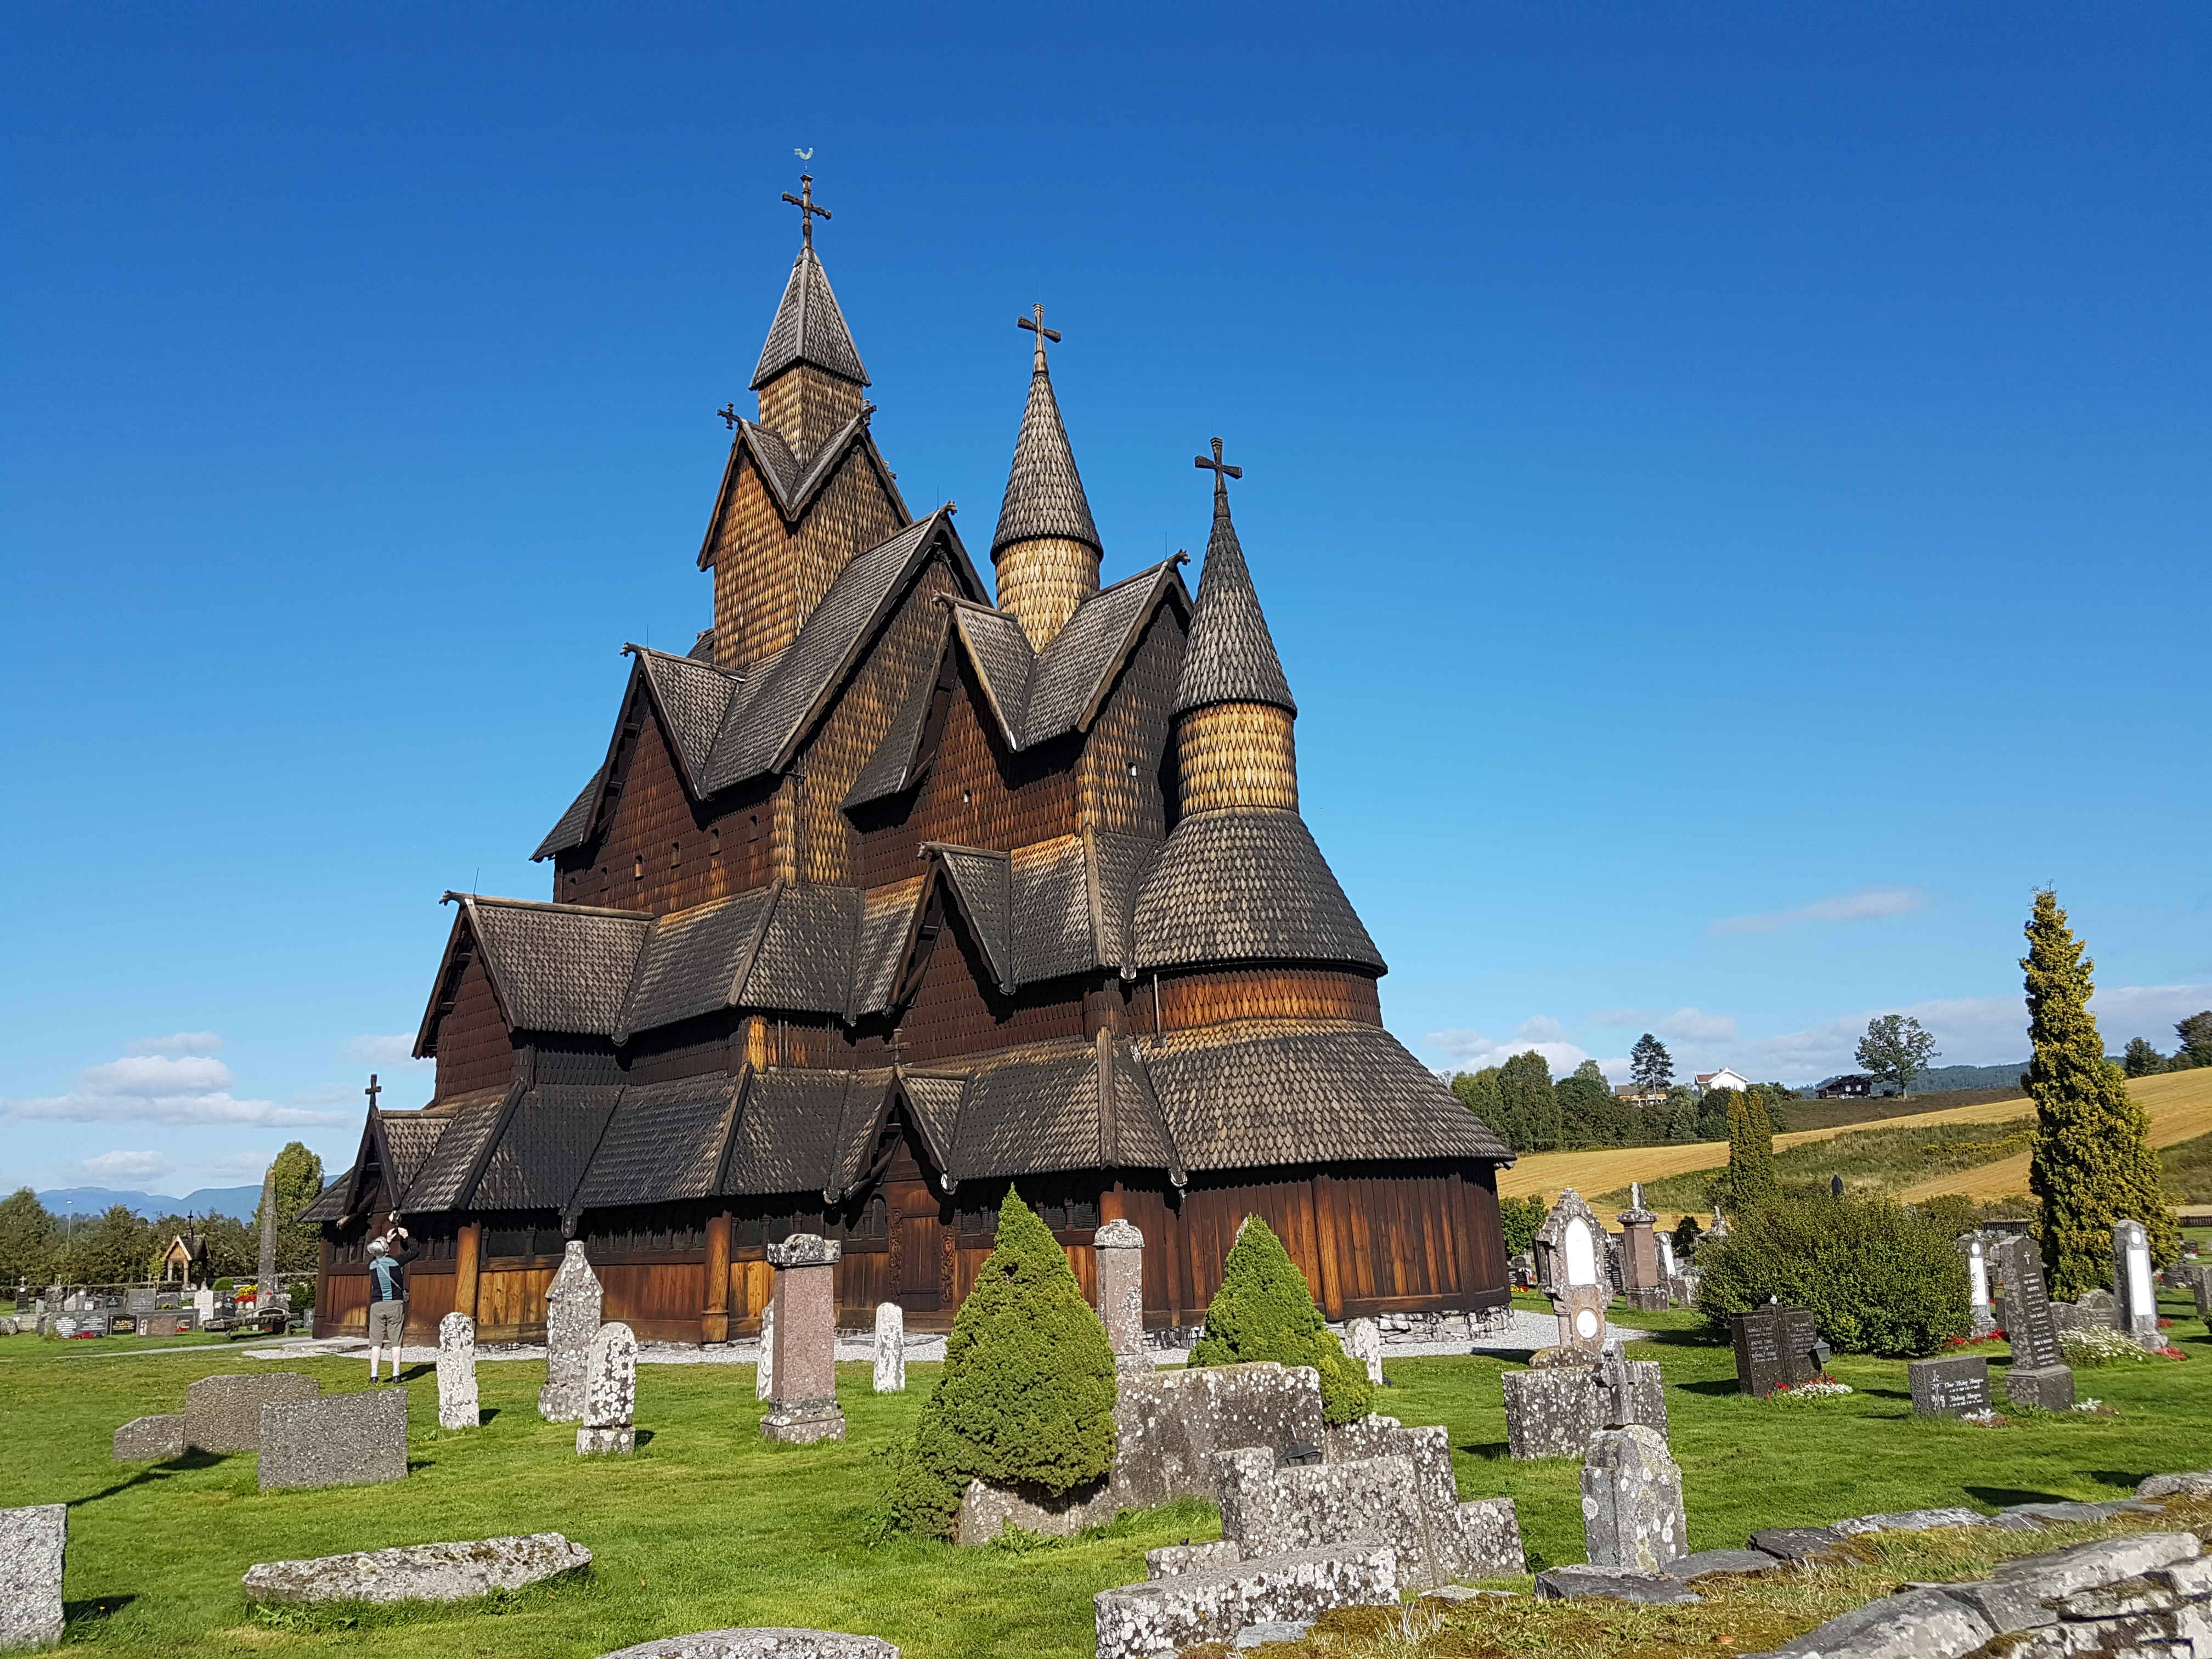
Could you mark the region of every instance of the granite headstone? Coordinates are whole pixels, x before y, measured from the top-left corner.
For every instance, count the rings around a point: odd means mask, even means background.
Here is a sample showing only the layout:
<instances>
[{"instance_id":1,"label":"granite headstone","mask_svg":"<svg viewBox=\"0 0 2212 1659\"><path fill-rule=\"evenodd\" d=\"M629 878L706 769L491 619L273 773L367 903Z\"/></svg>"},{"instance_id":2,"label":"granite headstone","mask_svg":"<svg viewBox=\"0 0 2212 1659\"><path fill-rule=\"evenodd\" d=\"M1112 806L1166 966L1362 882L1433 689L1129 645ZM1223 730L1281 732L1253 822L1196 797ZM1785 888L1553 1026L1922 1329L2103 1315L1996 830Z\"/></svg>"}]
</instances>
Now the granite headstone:
<instances>
[{"instance_id":1,"label":"granite headstone","mask_svg":"<svg viewBox=\"0 0 2212 1659\"><path fill-rule=\"evenodd\" d=\"M262 1407L258 1481L260 1490L319 1487L403 1480L407 1475L407 1399L404 1389L386 1389L295 1401L272 1401Z\"/></svg>"},{"instance_id":2,"label":"granite headstone","mask_svg":"<svg viewBox=\"0 0 2212 1659\"><path fill-rule=\"evenodd\" d=\"M562 1263L544 1295L547 1305L547 1380L539 1395L539 1409L545 1420L563 1423L580 1422L584 1413L584 1393L590 1346L601 1324L602 1286L589 1263L582 1241L569 1240L565 1248Z\"/></svg>"},{"instance_id":3,"label":"granite headstone","mask_svg":"<svg viewBox=\"0 0 2212 1659\"><path fill-rule=\"evenodd\" d=\"M475 1322L470 1316L457 1312L443 1316L439 1327L439 1346L436 1364L440 1427L449 1430L474 1429L480 1425L480 1405L476 1366Z\"/></svg>"},{"instance_id":4,"label":"granite headstone","mask_svg":"<svg viewBox=\"0 0 2212 1659\"><path fill-rule=\"evenodd\" d=\"M583 1425L577 1431L578 1455L628 1454L634 1451L637 1342L630 1326L616 1321L601 1326L587 1350Z\"/></svg>"},{"instance_id":5,"label":"granite headstone","mask_svg":"<svg viewBox=\"0 0 2212 1659\"><path fill-rule=\"evenodd\" d=\"M2005 1287L2004 1325L2011 1349L2011 1364L2004 1380L2008 1399L2015 1406L2055 1411L2070 1408L2075 1396L2074 1374L2064 1363L2043 1273L2039 1245L2031 1237L2014 1236L2001 1242L1995 1253L2000 1277Z\"/></svg>"},{"instance_id":6,"label":"granite headstone","mask_svg":"<svg viewBox=\"0 0 2212 1659\"><path fill-rule=\"evenodd\" d=\"M1913 1412L1918 1415L1954 1417L1990 1410L1991 1396L1987 1358L1980 1356L1943 1358L1938 1358L1911 1361L1907 1367Z\"/></svg>"},{"instance_id":7,"label":"granite headstone","mask_svg":"<svg viewBox=\"0 0 2212 1659\"><path fill-rule=\"evenodd\" d=\"M68 1507L58 1504L0 1510L0 1650L46 1646L59 1642L64 1625L63 1592Z\"/></svg>"}]
</instances>

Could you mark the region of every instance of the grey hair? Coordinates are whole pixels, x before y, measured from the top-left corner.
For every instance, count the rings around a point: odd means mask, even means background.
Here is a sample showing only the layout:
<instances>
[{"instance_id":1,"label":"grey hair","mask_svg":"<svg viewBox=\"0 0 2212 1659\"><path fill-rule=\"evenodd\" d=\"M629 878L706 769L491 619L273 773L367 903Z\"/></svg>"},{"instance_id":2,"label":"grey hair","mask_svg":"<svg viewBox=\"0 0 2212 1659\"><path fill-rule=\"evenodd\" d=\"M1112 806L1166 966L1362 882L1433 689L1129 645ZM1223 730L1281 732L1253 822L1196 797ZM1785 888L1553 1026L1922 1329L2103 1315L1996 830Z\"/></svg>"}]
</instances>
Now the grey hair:
<instances>
[{"instance_id":1,"label":"grey hair","mask_svg":"<svg viewBox=\"0 0 2212 1659\"><path fill-rule=\"evenodd\" d=\"M380 1237L369 1241L366 1248L368 1255L377 1257L389 1253L389 1246L387 1241Z\"/></svg>"}]
</instances>

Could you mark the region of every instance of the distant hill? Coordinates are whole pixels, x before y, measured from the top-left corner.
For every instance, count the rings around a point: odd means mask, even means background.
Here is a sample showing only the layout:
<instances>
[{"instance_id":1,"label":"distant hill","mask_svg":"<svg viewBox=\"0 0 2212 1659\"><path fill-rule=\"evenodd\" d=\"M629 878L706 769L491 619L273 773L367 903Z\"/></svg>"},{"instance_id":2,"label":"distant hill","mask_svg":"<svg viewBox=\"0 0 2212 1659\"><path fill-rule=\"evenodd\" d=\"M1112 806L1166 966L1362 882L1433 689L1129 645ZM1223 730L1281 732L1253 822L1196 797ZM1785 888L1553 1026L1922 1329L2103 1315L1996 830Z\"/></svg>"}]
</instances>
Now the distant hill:
<instances>
[{"instance_id":1,"label":"distant hill","mask_svg":"<svg viewBox=\"0 0 2212 1659\"><path fill-rule=\"evenodd\" d=\"M1996 1089L2018 1090L2021 1076L2027 1068L2027 1060L2009 1065L1984 1066L1943 1065L1921 1073L1914 1077L1911 1091L1914 1095L1966 1090Z\"/></svg>"},{"instance_id":2,"label":"distant hill","mask_svg":"<svg viewBox=\"0 0 2212 1659\"><path fill-rule=\"evenodd\" d=\"M261 1189L258 1184L220 1189L198 1189L180 1199L131 1191L83 1187L40 1192L37 1196L50 1213L92 1218L118 1204L148 1220L166 1214L223 1214L250 1223L258 1207Z\"/></svg>"}]
</instances>

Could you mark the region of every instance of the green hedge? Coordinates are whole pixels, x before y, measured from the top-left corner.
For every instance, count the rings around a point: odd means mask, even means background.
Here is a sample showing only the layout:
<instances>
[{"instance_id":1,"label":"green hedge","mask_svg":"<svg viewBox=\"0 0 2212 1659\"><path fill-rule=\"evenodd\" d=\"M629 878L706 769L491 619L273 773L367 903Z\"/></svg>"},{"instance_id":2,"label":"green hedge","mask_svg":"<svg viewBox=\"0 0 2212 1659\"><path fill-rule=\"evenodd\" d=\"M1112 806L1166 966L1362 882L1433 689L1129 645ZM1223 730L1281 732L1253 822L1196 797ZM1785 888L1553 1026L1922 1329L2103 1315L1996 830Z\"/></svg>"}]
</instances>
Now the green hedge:
<instances>
[{"instance_id":1,"label":"green hedge","mask_svg":"<svg viewBox=\"0 0 2212 1659\"><path fill-rule=\"evenodd\" d=\"M1371 1409L1371 1389L1364 1366L1347 1358L1313 1301L1305 1279L1262 1218L1248 1216L1225 1261L1222 1285L1209 1305L1203 1335L1194 1348L1188 1364L1193 1367L1264 1361L1316 1368L1320 1376L1325 1420L1333 1425L1352 1422Z\"/></svg>"},{"instance_id":2,"label":"green hedge","mask_svg":"<svg viewBox=\"0 0 2212 1659\"><path fill-rule=\"evenodd\" d=\"M1698 1307L1717 1335L1728 1336L1729 1316L1765 1305L1771 1300L1813 1310L1821 1334L1835 1351L1897 1357L1925 1355L1971 1329L1967 1272L1949 1231L1884 1198L1785 1198L1747 1209L1735 1219L1726 1237L1701 1241L1697 1259L1700 1275Z\"/></svg>"}]
</instances>

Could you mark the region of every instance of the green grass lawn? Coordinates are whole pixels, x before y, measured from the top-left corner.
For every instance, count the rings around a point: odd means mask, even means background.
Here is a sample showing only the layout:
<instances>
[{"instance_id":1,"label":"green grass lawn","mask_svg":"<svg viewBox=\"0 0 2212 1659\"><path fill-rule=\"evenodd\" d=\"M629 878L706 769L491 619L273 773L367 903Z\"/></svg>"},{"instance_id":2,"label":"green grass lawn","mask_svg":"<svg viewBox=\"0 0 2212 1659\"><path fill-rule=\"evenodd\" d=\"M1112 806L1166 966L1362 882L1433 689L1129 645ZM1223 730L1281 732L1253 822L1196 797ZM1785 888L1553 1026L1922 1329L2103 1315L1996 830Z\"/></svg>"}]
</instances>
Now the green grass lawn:
<instances>
[{"instance_id":1,"label":"green grass lawn","mask_svg":"<svg viewBox=\"0 0 2212 1659\"><path fill-rule=\"evenodd\" d=\"M439 1431L429 1368L410 1369L410 1478L403 1484L261 1496L252 1455L124 1467L107 1461L112 1429L131 1416L179 1409L191 1376L271 1367L219 1344L145 1356L121 1353L128 1341L63 1344L0 1338L0 1386L12 1409L0 1452L0 1504L70 1504L70 1641L120 1652L187 1655L256 1650L567 1659L675 1633L732 1625L799 1625L883 1635L918 1659L975 1654L1089 1656L1093 1591L1141 1578L1146 1547L1218 1533L1212 1510L1198 1504L1125 1519L1115 1535L1021 1552L872 1540L885 1449L911 1425L937 1368L916 1365L906 1395L873 1396L865 1364L838 1368L851 1437L844 1444L791 1449L762 1443L750 1367L646 1365L640 1372L641 1449L632 1459L576 1459L573 1431L541 1423L533 1407L543 1364L485 1362L479 1370L487 1425L471 1433ZM1835 1402L1789 1406L1737 1395L1729 1350L1703 1338L1694 1315L1637 1316L1656 1334L1630 1351L1665 1368L1674 1450L1683 1466L1693 1547L1740 1544L1751 1528L1944 1503L1987 1508L2033 1498L2119 1496L2148 1473L2212 1466L2212 1340L2181 1297L2165 1304L2191 1360L2081 1372L2081 1389L2118 1407L2118 1418L2034 1418L1996 1431L1911 1421L1903 1363L1838 1358L1833 1373L1859 1391ZM401 1543L560 1530L595 1551L590 1577L485 1606L372 1614L353 1627L270 1626L248 1615L238 1577L251 1563ZM1449 1425L1463 1495L1513 1496L1532 1558L1550 1564L1583 1559L1575 1462L1514 1462L1507 1457L1498 1361L1449 1358L1394 1361L1378 1407L1410 1423ZM300 1363L332 1393L366 1386L361 1361Z\"/></svg>"}]
</instances>

